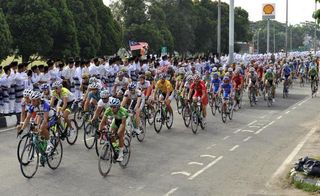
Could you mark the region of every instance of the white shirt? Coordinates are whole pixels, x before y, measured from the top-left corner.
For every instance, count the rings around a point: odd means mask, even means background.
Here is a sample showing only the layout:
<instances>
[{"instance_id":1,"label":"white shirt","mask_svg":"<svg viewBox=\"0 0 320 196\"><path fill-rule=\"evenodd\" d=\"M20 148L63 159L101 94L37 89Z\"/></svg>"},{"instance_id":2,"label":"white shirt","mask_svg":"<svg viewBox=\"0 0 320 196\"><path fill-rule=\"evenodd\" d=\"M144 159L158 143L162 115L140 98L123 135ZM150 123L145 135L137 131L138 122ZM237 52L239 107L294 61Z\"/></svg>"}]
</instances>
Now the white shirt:
<instances>
[{"instance_id":1,"label":"white shirt","mask_svg":"<svg viewBox=\"0 0 320 196\"><path fill-rule=\"evenodd\" d=\"M24 86L25 89L28 85L28 77L26 73L24 72L20 72L22 73L17 72L15 75L15 79L16 85L20 86Z\"/></svg>"},{"instance_id":2,"label":"white shirt","mask_svg":"<svg viewBox=\"0 0 320 196\"><path fill-rule=\"evenodd\" d=\"M68 66L64 68L62 72L62 78L63 76L66 80L70 80L70 82L75 74L75 68L73 67L71 68Z\"/></svg>"},{"instance_id":3,"label":"white shirt","mask_svg":"<svg viewBox=\"0 0 320 196\"><path fill-rule=\"evenodd\" d=\"M109 96L109 99L107 103L106 103L102 101L104 100L100 99L97 104L99 106L97 107L102 107L106 108L109 107L109 103L108 105L110 98Z\"/></svg>"},{"instance_id":4,"label":"white shirt","mask_svg":"<svg viewBox=\"0 0 320 196\"><path fill-rule=\"evenodd\" d=\"M149 67L149 65L147 64L143 64L141 68L142 71L144 72L148 71Z\"/></svg>"},{"instance_id":5,"label":"white shirt","mask_svg":"<svg viewBox=\"0 0 320 196\"><path fill-rule=\"evenodd\" d=\"M90 76L96 75L100 75L100 74L99 70L100 71L99 67L92 63L91 63L89 67L89 72Z\"/></svg>"}]
</instances>

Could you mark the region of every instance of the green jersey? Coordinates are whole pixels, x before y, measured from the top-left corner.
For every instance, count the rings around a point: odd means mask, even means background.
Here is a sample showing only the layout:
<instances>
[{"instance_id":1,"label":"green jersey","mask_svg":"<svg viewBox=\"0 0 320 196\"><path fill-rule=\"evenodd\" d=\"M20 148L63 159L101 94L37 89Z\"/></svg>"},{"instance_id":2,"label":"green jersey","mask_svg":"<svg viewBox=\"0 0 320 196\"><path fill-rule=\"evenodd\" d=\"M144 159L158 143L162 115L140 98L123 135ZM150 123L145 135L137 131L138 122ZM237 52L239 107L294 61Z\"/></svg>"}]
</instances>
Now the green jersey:
<instances>
[{"instance_id":1,"label":"green jersey","mask_svg":"<svg viewBox=\"0 0 320 196\"><path fill-rule=\"evenodd\" d=\"M124 118L128 118L129 114L127 110L128 109L123 108L125 107L120 107L117 113L115 115L113 112L111 108L112 107L108 107L105 112L104 115L106 117L111 117L117 120L120 120Z\"/></svg>"},{"instance_id":2,"label":"green jersey","mask_svg":"<svg viewBox=\"0 0 320 196\"><path fill-rule=\"evenodd\" d=\"M269 81L274 80L274 74L272 73L268 73L268 71L265 75L265 79Z\"/></svg>"}]
</instances>

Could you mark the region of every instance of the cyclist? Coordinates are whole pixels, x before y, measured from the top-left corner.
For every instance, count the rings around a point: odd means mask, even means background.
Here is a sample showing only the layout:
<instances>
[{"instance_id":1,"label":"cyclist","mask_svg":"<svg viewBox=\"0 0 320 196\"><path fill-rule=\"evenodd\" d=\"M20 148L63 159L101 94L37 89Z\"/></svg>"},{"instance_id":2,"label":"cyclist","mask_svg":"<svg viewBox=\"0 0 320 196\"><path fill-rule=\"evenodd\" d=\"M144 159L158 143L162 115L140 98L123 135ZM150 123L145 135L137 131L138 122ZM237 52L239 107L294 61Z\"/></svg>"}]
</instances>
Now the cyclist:
<instances>
[{"instance_id":1,"label":"cyclist","mask_svg":"<svg viewBox=\"0 0 320 196\"><path fill-rule=\"evenodd\" d=\"M249 94L251 93L250 91L253 90L256 95L255 98L256 100L254 101L257 101L258 92L257 89L258 76L253 67L252 66L249 70L249 74L247 76L247 80L246 78L247 85L249 89Z\"/></svg>"},{"instance_id":2,"label":"cyclist","mask_svg":"<svg viewBox=\"0 0 320 196\"><path fill-rule=\"evenodd\" d=\"M56 105L56 102L62 102L62 106L60 105L57 106L60 107L57 111L62 112L63 116L63 117L67 123L68 127L70 127L71 132L72 134L75 130L73 126L72 126L70 122L69 115L71 112L71 108L75 99L75 97L67 88L63 87L62 88L62 83L59 81L57 81L53 83L52 87L53 89L51 99L50 106L53 107Z\"/></svg>"},{"instance_id":3,"label":"cyclist","mask_svg":"<svg viewBox=\"0 0 320 196\"><path fill-rule=\"evenodd\" d=\"M144 95L146 98L146 100L148 100L152 92L152 87L149 81L147 79L146 81L146 76L143 74L142 73L139 77L139 80L137 84L137 88L142 91Z\"/></svg>"},{"instance_id":4,"label":"cyclist","mask_svg":"<svg viewBox=\"0 0 320 196\"><path fill-rule=\"evenodd\" d=\"M40 134L42 140L47 141L49 140L49 130L48 132L49 124L49 117L53 116L54 115L54 111L50 109L50 104L46 101L41 99L42 96L40 92L36 91L35 91L30 94L31 101L31 105L29 108L27 116L24 121L21 127L18 127L18 134L22 133L23 129L25 129L29 123L31 119L31 118L35 118L35 123L40 126L39 127L39 136ZM46 151L47 153L50 152L53 147L53 146L50 141L48 146L47 144Z\"/></svg>"},{"instance_id":5,"label":"cyclist","mask_svg":"<svg viewBox=\"0 0 320 196\"><path fill-rule=\"evenodd\" d=\"M208 102L208 94L206 86L204 82L200 79L200 75L196 74L194 77L194 81L193 82L190 86L189 96L188 97L190 101L191 97L191 95L194 103L195 103L198 101L198 97L202 98L201 99L201 103L203 118L203 124L206 124L206 119L207 113L206 109ZM194 92L193 97L192 95L192 91L194 90Z\"/></svg>"},{"instance_id":6,"label":"cyclist","mask_svg":"<svg viewBox=\"0 0 320 196\"><path fill-rule=\"evenodd\" d=\"M290 84L291 74L291 70L289 66L287 65L289 64L285 64L282 70L282 78L284 78L286 83L287 79L288 80Z\"/></svg>"},{"instance_id":7,"label":"cyclist","mask_svg":"<svg viewBox=\"0 0 320 196\"><path fill-rule=\"evenodd\" d=\"M271 88L272 92L272 100L274 103L275 99L274 100L275 96L275 75L270 67L266 72L264 76L264 81L265 91L268 92L268 89Z\"/></svg>"},{"instance_id":8,"label":"cyclist","mask_svg":"<svg viewBox=\"0 0 320 196\"><path fill-rule=\"evenodd\" d=\"M100 98L102 98L98 101L96 110L95 111L94 115L90 121L91 121L91 123L96 119L99 117L100 117L101 113L108 107L109 107L109 99L111 98L111 94L108 90L104 90L100 92Z\"/></svg>"},{"instance_id":9,"label":"cyclist","mask_svg":"<svg viewBox=\"0 0 320 196\"><path fill-rule=\"evenodd\" d=\"M22 111L21 109L20 122L19 120L20 124L17 128L20 126L21 129L22 124L24 121L27 115L28 110L31 105L31 101L30 97L33 91L30 89L25 89L23 92L23 98L21 102L21 107Z\"/></svg>"},{"instance_id":10,"label":"cyclist","mask_svg":"<svg viewBox=\"0 0 320 196\"><path fill-rule=\"evenodd\" d=\"M234 71L234 75L232 77L232 81L234 88L235 91L237 95L236 96L236 104L240 109L240 102L243 86L243 78L240 74L240 69L238 68Z\"/></svg>"},{"instance_id":11,"label":"cyclist","mask_svg":"<svg viewBox=\"0 0 320 196\"><path fill-rule=\"evenodd\" d=\"M130 83L128 86L128 90L125 92L123 102L122 100L121 106L124 107L130 104L128 108L133 111L135 112L135 119L134 119L136 123L134 123L135 127L134 131L135 131L136 134L140 134L141 132L139 128L140 124L140 114L144 106L144 102L145 102L144 96L138 88L137 90L137 85L134 83Z\"/></svg>"},{"instance_id":12,"label":"cyclist","mask_svg":"<svg viewBox=\"0 0 320 196\"><path fill-rule=\"evenodd\" d=\"M113 88L113 92L112 90L113 95L114 95L121 90L123 92L122 94L124 93L127 88L127 87L129 83L129 82L128 78L124 77L124 74L121 70L118 74L118 76L115 80L115 82Z\"/></svg>"},{"instance_id":13,"label":"cyclist","mask_svg":"<svg viewBox=\"0 0 320 196\"><path fill-rule=\"evenodd\" d=\"M223 82L220 86L220 90L219 94L221 95L222 93L223 97L223 104L226 100L231 99L231 98L233 94L234 89L231 83L230 84L230 80L228 76L226 76L223 78Z\"/></svg>"},{"instance_id":14,"label":"cyclist","mask_svg":"<svg viewBox=\"0 0 320 196\"><path fill-rule=\"evenodd\" d=\"M170 105L173 98L174 98L173 87L171 83L167 80L166 79L166 74L160 74L160 80L156 83L154 97L154 99L155 101L158 95L158 94L162 94L164 98L166 106L169 112L173 115L173 111L171 105ZM158 92L159 91L161 92Z\"/></svg>"},{"instance_id":15,"label":"cyclist","mask_svg":"<svg viewBox=\"0 0 320 196\"><path fill-rule=\"evenodd\" d=\"M90 92L89 91L88 96L85 102L84 107L84 112L88 114L89 108L91 106L96 107L98 102L100 99L100 91L101 87L100 83L94 83L90 84L88 88Z\"/></svg>"},{"instance_id":16,"label":"cyclist","mask_svg":"<svg viewBox=\"0 0 320 196\"><path fill-rule=\"evenodd\" d=\"M213 74L213 78L211 82L211 86L210 88L213 93L213 95L216 95L218 93L221 82L221 80L220 80L218 72L214 72Z\"/></svg>"},{"instance_id":17,"label":"cyclist","mask_svg":"<svg viewBox=\"0 0 320 196\"><path fill-rule=\"evenodd\" d=\"M317 88L318 88L318 72L315 66L313 64L310 68L308 75L309 75L311 82L312 83L316 82L315 83Z\"/></svg>"},{"instance_id":18,"label":"cyclist","mask_svg":"<svg viewBox=\"0 0 320 196\"><path fill-rule=\"evenodd\" d=\"M46 84L42 84L40 87L40 89L42 93L42 98L46 100L47 101L49 101L51 98L50 89L49 85L45 83Z\"/></svg>"},{"instance_id":19,"label":"cyclist","mask_svg":"<svg viewBox=\"0 0 320 196\"><path fill-rule=\"evenodd\" d=\"M100 133L105 126L107 122L108 117L113 117L113 119L110 126L110 130L114 133L117 132L119 137L119 148L120 146L119 154L117 160L119 162L123 161L124 138L125 133L126 121L129 115L126 109L125 108L120 106L120 100L115 98L111 98L109 103L110 107L107 108L105 112L102 120L99 126Z\"/></svg>"}]
</instances>

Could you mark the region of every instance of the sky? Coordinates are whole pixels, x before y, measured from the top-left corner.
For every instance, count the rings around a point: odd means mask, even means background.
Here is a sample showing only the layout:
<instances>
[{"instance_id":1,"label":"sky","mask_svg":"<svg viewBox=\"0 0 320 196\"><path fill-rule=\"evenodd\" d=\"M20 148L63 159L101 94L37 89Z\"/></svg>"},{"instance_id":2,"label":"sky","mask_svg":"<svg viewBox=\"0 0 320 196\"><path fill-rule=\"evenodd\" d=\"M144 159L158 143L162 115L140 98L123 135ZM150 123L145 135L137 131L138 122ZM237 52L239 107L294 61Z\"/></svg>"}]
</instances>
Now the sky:
<instances>
[{"instance_id":1,"label":"sky","mask_svg":"<svg viewBox=\"0 0 320 196\"><path fill-rule=\"evenodd\" d=\"M262 19L262 4L269 3L275 3L276 9L276 20L280 22L286 22L286 0L234 0L235 6L240 7L246 10L249 14L249 21L257 21ZM312 15L314 11L315 7L314 0L288 0L289 4L289 14L288 23L293 25L298 24L307 20L309 21L313 21ZM103 0L107 6L111 0ZM220 1L229 3L229 0L222 0ZM320 4L318 2L318 8L320 8Z\"/></svg>"}]
</instances>

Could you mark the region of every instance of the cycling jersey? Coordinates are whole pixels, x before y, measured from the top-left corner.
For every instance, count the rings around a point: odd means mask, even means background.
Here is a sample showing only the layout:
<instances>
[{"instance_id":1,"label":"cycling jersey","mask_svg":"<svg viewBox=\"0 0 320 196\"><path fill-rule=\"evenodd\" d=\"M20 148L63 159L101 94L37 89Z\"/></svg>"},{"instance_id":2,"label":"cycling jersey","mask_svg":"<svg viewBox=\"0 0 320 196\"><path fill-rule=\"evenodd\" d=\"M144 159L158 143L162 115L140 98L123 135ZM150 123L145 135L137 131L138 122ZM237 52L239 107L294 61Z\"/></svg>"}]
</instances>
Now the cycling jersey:
<instances>
[{"instance_id":1,"label":"cycling jersey","mask_svg":"<svg viewBox=\"0 0 320 196\"><path fill-rule=\"evenodd\" d=\"M117 113L115 115L113 112L111 107L108 107L105 112L104 115L106 117L111 117L117 120L122 120L124 118L128 118L129 114L127 110L128 109L126 109L123 107L121 107L119 108Z\"/></svg>"},{"instance_id":2,"label":"cycling jersey","mask_svg":"<svg viewBox=\"0 0 320 196\"><path fill-rule=\"evenodd\" d=\"M190 89L195 91L194 97L195 95L195 97L202 96L203 91L207 92L206 86L204 82L205 81L199 81L199 83L197 84L193 82L190 86Z\"/></svg>"},{"instance_id":3,"label":"cycling jersey","mask_svg":"<svg viewBox=\"0 0 320 196\"><path fill-rule=\"evenodd\" d=\"M235 88L237 88L241 85L243 81L243 77L239 74L238 76L234 75L232 79L232 80L235 84Z\"/></svg>"},{"instance_id":4,"label":"cycling jersey","mask_svg":"<svg viewBox=\"0 0 320 196\"><path fill-rule=\"evenodd\" d=\"M219 89L221 81L218 77L217 79L212 79L211 83L214 85L212 85L214 93L217 93Z\"/></svg>"},{"instance_id":5,"label":"cycling jersey","mask_svg":"<svg viewBox=\"0 0 320 196\"><path fill-rule=\"evenodd\" d=\"M291 70L289 67L285 67L283 70L284 74L286 77L290 76Z\"/></svg>"},{"instance_id":6,"label":"cycling jersey","mask_svg":"<svg viewBox=\"0 0 320 196\"><path fill-rule=\"evenodd\" d=\"M150 87L150 82L145 80L143 84L140 83L142 82L138 82L137 87L139 89L143 92L144 92L145 97L147 92L146 90Z\"/></svg>"},{"instance_id":7,"label":"cycling jersey","mask_svg":"<svg viewBox=\"0 0 320 196\"><path fill-rule=\"evenodd\" d=\"M106 103L101 99L100 99L97 104L99 108L100 107L106 108L109 107L109 103L108 105L109 101ZM110 98L109 97L109 99L110 99Z\"/></svg>"},{"instance_id":8,"label":"cycling jersey","mask_svg":"<svg viewBox=\"0 0 320 196\"><path fill-rule=\"evenodd\" d=\"M171 93L173 91L173 87L171 83L167 80L165 80L162 84L162 82L160 79L156 84L155 88L156 90L160 90L161 92L166 93L168 91Z\"/></svg>"},{"instance_id":9,"label":"cycling jersey","mask_svg":"<svg viewBox=\"0 0 320 196\"><path fill-rule=\"evenodd\" d=\"M118 86L116 87L116 91L121 90L119 89L124 89L125 86L129 84L129 82L128 78L122 78L122 80L119 80L118 76L115 81L115 84L114 85Z\"/></svg>"},{"instance_id":10,"label":"cycling jersey","mask_svg":"<svg viewBox=\"0 0 320 196\"><path fill-rule=\"evenodd\" d=\"M142 96L142 92L140 90L136 89L135 88L135 93L133 93L129 90L126 90L125 94L123 95L126 97L127 97L132 100L136 100L140 97L145 98Z\"/></svg>"},{"instance_id":11,"label":"cycling jersey","mask_svg":"<svg viewBox=\"0 0 320 196\"><path fill-rule=\"evenodd\" d=\"M268 71L265 75L265 79L269 81L273 81L274 80L274 76L273 73L268 73Z\"/></svg>"},{"instance_id":12,"label":"cycling jersey","mask_svg":"<svg viewBox=\"0 0 320 196\"><path fill-rule=\"evenodd\" d=\"M91 91L88 95L89 100L93 99L97 101L97 103L100 99L100 91L95 92L97 93L92 92Z\"/></svg>"},{"instance_id":13,"label":"cycling jersey","mask_svg":"<svg viewBox=\"0 0 320 196\"><path fill-rule=\"evenodd\" d=\"M64 87L63 86L61 90L60 97L57 93L56 90L53 90L52 95L52 97L54 97L59 100L63 100L64 97L67 97L67 101L68 103L74 101L75 99L74 95L66 88Z\"/></svg>"},{"instance_id":14,"label":"cycling jersey","mask_svg":"<svg viewBox=\"0 0 320 196\"><path fill-rule=\"evenodd\" d=\"M231 91L233 87L231 83L227 83L226 85L226 83L222 83L221 85L221 89L223 89L223 96L224 98L228 97L231 92Z\"/></svg>"}]
</instances>

